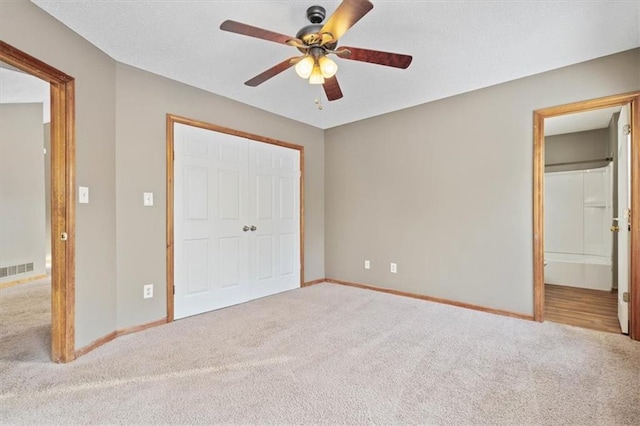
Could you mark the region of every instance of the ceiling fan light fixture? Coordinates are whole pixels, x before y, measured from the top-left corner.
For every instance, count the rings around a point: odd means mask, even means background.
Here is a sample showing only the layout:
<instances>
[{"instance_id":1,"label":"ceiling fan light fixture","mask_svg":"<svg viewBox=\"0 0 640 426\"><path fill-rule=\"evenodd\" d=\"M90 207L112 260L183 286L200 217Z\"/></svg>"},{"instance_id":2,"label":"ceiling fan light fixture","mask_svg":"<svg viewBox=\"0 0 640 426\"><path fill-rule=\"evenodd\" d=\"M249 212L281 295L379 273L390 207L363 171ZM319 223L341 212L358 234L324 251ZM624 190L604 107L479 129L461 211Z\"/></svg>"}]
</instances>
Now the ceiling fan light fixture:
<instances>
[{"instance_id":1,"label":"ceiling fan light fixture","mask_svg":"<svg viewBox=\"0 0 640 426\"><path fill-rule=\"evenodd\" d=\"M323 56L318 59L319 66L322 74L324 78L331 78L337 73L338 67L336 63L332 60L326 56Z\"/></svg>"},{"instance_id":2,"label":"ceiling fan light fixture","mask_svg":"<svg viewBox=\"0 0 640 426\"><path fill-rule=\"evenodd\" d=\"M301 60L296 64L295 69L296 73L303 79L309 79L312 74L315 64L314 58L307 56Z\"/></svg>"},{"instance_id":3,"label":"ceiling fan light fixture","mask_svg":"<svg viewBox=\"0 0 640 426\"><path fill-rule=\"evenodd\" d=\"M283 72L291 67L295 67L296 73L311 84L322 85L328 101L335 101L343 97L336 75L339 66L326 55L334 54L343 59L368 63L402 69L406 69L412 63L412 56L403 54L352 47L338 47L338 42L347 31L375 7L369 0L342 0L333 13L325 22L326 10L319 6L313 6L307 9L307 17L312 24L302 27L294 37L231 20L225 20L220 26L221 30L295 47L300 53L277 64L245 82L246 86L255 87Z\"/></svg>"},{"instance_id":4,"label":"ceiling fan light fixture","mask_svg":"<svg viewBox=\"0 0 640 426\"><path fill-rule=\"evenodd\" d=\"M309 78L309 83L312 84L324 84L325 80L325 78L323 75L319 65L316 63L313 68L313 69Z\"/></svg>"}]
</instances>

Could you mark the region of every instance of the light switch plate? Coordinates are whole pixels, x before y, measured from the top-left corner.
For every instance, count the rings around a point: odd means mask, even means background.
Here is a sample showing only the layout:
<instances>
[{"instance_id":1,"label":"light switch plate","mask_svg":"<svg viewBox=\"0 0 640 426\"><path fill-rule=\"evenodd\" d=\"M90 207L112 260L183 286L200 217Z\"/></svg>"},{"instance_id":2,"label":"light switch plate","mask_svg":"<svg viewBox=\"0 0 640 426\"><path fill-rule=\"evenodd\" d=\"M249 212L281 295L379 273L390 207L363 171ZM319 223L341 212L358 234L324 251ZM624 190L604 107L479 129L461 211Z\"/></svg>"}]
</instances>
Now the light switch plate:
<instances>
[{"instance_id":1,"label":"light switch plate","mask_svg":"<svg viewBox=\"0 0 640 426\"><path fill-rule=\"evenodd\" d=\"M368 270L369 268L370 270L370 262L369 260L365 260L364 263L364 268Z\"/></svg>"},{"instance_id":2,"label":"light switch plate","mask_svg":"<svg viewBox=\"0 0 640 426\"><path fill-rule=\"evenodd\" d=\"M153 193L151 192L144 192L143 195L143 205L146 206L153 206Z\"/></svg>"},{"instance_id":3,"label":"light switch plate","mask_svg":"<svg viewBox=\"0 0 640 426\"><path fill-rule=\"evenodd\" d=\"M78 202L82 204L88 204L89 202L89 188L87 187L80 186L79 189L78 198Z\"/></svg>"}]
</instances>

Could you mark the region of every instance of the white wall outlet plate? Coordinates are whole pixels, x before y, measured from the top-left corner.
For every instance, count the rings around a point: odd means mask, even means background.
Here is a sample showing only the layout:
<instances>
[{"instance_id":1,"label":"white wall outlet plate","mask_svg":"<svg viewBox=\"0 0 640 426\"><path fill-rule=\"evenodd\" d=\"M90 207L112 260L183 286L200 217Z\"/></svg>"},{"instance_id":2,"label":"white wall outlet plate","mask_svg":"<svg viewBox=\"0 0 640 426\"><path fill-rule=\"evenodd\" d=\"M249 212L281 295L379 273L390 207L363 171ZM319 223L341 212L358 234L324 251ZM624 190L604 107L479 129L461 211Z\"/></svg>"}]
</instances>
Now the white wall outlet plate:
<instances>
[{"instance_id":1,"label":"white wall outlet plate","mask_svg":"<svg viewBox=\"0 0 640 426\"><path fill-rule=\"evenodd\" d=\"M144 192L143 195L143 206L153 206L153 193L151 192Z\"/></svg>"},{"instance_id":2,"label":"white wall outlet plate","mask_svg":"<svg viewBox=\"0 0 640 426\"><path fill-rule=\"evenodd\" d=\"M152 298L153 296L153 284L148 284L143 286L143 298Z\"/></svg>"},{"instance_id":3,"label":"white wall outlet plate","mask_svg":"<svg viewBox=\"0 0 640 426\"><path fill-rule=\"evenodd\" d=\"M89 202L89 189L90 188L81 186L79 187L78 196L78 202L82 204L88 204Z\"/></svg>"},{"instance_id":4,"label":"white wall outlet plate","mask_svg":"<svg viewBox=\"0 0 640 426\"><path fill-rule=\"evenodd\" d=\"M365 260L364 263L364 268L368 270L369 268L370 270L370 262L369 260Z\"/></svg>"},{"instance_id":5,"label":"white wall outlet plate","mask_svg":"<svg viewBox=\"0 0 640 426\"><path fill-rule=\"evenodd\" d=\"M395 263L390 263L390 272L393 273L397 273L397 264Z\"/></svg>"}]
</instances>

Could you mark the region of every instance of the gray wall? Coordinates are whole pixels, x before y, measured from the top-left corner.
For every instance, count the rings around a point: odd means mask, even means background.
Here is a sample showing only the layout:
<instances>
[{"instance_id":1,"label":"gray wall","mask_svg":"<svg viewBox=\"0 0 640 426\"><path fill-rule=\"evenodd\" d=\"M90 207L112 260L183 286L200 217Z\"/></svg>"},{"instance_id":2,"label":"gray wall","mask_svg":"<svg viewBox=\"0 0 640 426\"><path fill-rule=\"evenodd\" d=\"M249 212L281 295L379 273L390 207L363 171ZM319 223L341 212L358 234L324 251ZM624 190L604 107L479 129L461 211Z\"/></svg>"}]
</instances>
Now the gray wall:
<instances>
[{"instance_id":1,"label":"gray wall","mask_svg":"<svg viewBox=\"0 0 640 426\"><path fill-rule=\"evenodd\" d=\"M640 89L640 48L615 55L525 78L328 130L325 135L325 237L326 277L375 285L527 314L533 314L532 219L532 115L536 109ZM389 262L398 262L398 274L389 274ZM371 260L371 270L363 270L363 259Z\"/></svg>"},{"instance_id":2,"label":"gray wall","mask_svg":"<svg viewBox=\"0 0 640 426\"><path fill-rule=\"evenodd\" d=\"M574 170L585 170L591 168L597 168L606 166L609 163L605 161L591 161L612 157L608 128L563 134L545 137L545 172L569 171ZM572 164L553 166L553 164L573 162L579 161L589 161L589 163Z\"/></svg>"},{"instance_id":3,"label":"gray wall","mask_svg":"<svg viewBox=\"0 0 640 426\"><path fill-rule=\"evenodd\" d=\"M45 191L45 217L46 241L46 257L50 262L52 252L51 229L51 155L50 157L51 149L51 128L50 123L45 123L43 127L44 147L47 153L44 155Z\"/></svg>"},{"instance_id":4,"label":"gray wall","mask_svg":"<svg viewBox=\"0 0 640 426\"><path fill-rule=\"evenodd\" d=\"M76 347L81 347L116 329L115 214L115 62L96 48L27 0L0 2L0 39L76 78L76 148L77 184L90 187L90 204L77 204L76 271Z\"/></svg>"},{"instance_id":5,"label":"gray wall","mask_svg":"<svg viewBox=\"0 0 640 426\"><path fill-rule=\"evenodd\" d=\"M43 146L42 103L25 103L23 104L0 104L0 266L4 267L34 262L33 272L26 272L0 279L0 282L8 282L45 274L46 235L45 230L45 188L43 154Z\"/></svg>"},{"instance_id":6,"label":"gray wall","mask_svg":"<svg viewBox=\"0 0 640 426\"><path fill-rule=\"evenodd\" d=\"M166 114L169 113L305 146L305 281L324 277L324 149L322 130L271 114L120 63L117 67L117 153L116 157L117 193L117 234L118 328L154 321L166 316L165 268L166 246L165 222L166 188ZM154 193L155 207L142 207L142 194L146 190ZM142 299L143 284L155 283L154 299Z\"/></svg>"}]
</instances>

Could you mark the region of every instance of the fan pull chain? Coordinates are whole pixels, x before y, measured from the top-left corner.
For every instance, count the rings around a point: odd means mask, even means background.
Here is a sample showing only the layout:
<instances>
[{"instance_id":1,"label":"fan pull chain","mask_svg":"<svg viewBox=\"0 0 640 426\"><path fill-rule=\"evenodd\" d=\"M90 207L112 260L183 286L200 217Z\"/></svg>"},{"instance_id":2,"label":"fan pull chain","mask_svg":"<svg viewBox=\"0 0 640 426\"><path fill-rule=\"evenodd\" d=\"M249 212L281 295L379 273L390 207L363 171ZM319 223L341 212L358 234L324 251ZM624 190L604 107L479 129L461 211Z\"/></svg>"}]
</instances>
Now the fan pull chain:
<instances>
[{"instance_id":1,"label":"fan pull chain","mask_svg":"<svg viewBox=\"0 0 640 426\"><path fill-rule=\"evenodd\" d=\"M323 110L322 101L321 103L322 97L322 85L318 85L320 89L320 93L319 97L315 98L315 100L314 101L317 106L318 110Z\"/></svg>"}]
</instances>

